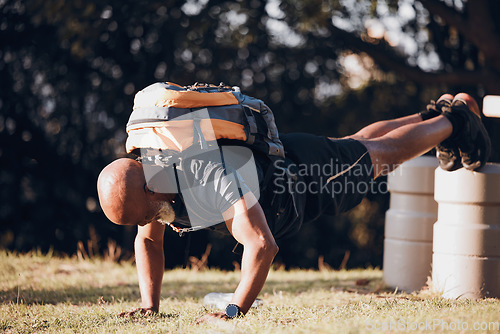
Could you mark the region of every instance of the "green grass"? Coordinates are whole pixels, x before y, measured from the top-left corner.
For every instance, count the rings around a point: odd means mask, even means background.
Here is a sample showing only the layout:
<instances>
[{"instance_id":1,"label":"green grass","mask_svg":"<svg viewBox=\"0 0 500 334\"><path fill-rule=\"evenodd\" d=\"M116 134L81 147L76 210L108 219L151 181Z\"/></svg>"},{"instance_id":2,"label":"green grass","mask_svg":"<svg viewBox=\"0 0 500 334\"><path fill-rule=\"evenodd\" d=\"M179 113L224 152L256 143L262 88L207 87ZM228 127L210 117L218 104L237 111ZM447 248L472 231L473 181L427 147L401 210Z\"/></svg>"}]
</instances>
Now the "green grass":
<instances>
[{"instance_id":1,"label":"green grass","mask_svg":"<svg viewBox=\"0 0 500 334\"><path fill-rule=\"evenodd\" d=\"M302 270L282 271L272 271L260 296L264 303L262 307L251 310L247 316L233 321L198 325L193 322L208 311L202 304L203 296L210 292L233 292L239 278L239 272L227 272L212 270L198 272L178 269L164 272L161 306L159 315L132 319L120 318L117 314L137 307L140 299L134 265L130 263L118 263L96 259L84 261L73 258L63 258L35 253L19 255L0 251L0 332L9 333L231 333L363 333L375 328L372 332L427 332L446 332L446 324L450 332L460 333L456 326L468 326L470 330L465 332L488 332L472 330L475 322L491 327L489 332L497 333L500 319L500 302L497 298L476 301L444 299L426 290L413 294L395 293L384 288L382 282L382 271L375 269L340 271L308 271ZM412 330L420 324L421 330Z\"/></svg>"}]
</instances>

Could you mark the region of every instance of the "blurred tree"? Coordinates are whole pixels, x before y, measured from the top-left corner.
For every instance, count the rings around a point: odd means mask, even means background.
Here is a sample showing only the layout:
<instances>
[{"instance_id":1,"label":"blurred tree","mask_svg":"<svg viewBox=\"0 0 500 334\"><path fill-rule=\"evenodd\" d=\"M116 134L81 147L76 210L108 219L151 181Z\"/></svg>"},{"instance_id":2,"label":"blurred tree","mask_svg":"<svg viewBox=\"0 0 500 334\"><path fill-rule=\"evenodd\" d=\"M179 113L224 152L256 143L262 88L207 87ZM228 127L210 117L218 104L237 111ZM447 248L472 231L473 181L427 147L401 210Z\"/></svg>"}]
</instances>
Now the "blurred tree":
<instances>
[{"instance_id":1,"label":"blurred tree","mask_svg":"<svg viewBox=\"0 0 500 334\"><path fill-rule=\"evenodd\" d=\"M94 226L103 246L108 237L130 247L130 230L114 226L105 219L97 202L95 182L101 167L124 153L125 127L136 91L156 81L171 81L183 84L207 81L241 86L245 93L264 99L276 113L279 128L284 132L303 131L332 136L346 135L373 121L417 112L422 103L444 91L468 91L479 98L486 94L499 93L500 74L499 2L491 0L461 1L418 0L352 1L289 0L247 1L169 0L165 1L29 0L0 0L0 183L0 247L22 250L53 247L60 251L74 253L77 241L89 238L89 225ZM387 207L387 195L372 196L361 209L369 219L360 219L356 213L337 218L334 224L307 225L292 247L282 246L281 260L289 265L315 265L316 254L334 254L325 260L338 264L347 249L358 249L360 255L351 265L380 264L383 213ZM218 255L226 245L214 236L201 233L192 251L200 255L209 239L214 243L212 265L231 266ZM169 233L167 239L169 252L182 251L183 240ZM293 263L299 253L308 261ZM318 235L316 244L310 244L310 235ZM337 246L326 236L336 234ZM499 123L487 123L490 133Z\"/></svg>"}]
</instances>

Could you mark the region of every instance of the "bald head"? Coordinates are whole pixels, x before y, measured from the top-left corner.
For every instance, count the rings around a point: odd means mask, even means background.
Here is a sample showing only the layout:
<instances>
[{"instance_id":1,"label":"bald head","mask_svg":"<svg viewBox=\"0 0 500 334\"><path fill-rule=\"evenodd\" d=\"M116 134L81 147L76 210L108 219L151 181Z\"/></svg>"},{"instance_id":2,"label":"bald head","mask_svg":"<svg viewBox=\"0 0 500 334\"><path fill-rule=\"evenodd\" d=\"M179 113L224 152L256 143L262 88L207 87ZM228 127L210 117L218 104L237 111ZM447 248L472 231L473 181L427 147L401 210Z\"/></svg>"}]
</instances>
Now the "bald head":
<instances>
[{"instance_id":1,"label":"bald head","mask_svg":"<svg viewBox=\"0 0 500 334\"><path fill-rule=\"evenodd\" d=\"M124 225L135 225L144 223L151 212L152 208L145 189L146 182L143 169L141 164L133 159L123 158L114 161L104 168L100 174L97 183L99 199L102 208L108 219L117 224Z\"/></svg>"}]
</instances>

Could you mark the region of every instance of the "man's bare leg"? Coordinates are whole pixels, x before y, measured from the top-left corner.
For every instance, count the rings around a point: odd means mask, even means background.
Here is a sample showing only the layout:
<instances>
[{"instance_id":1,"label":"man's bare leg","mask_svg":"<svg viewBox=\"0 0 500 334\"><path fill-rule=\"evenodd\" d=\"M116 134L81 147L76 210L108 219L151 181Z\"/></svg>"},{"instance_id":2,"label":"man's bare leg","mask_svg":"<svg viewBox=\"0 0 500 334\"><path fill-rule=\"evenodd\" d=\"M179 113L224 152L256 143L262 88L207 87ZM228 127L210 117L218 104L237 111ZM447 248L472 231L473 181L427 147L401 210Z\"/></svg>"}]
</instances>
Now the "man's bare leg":
<instances>
[{"instance_id":1,"label":"man's bare leg","mask_svg":"<svg viewBox=\"0 0 500 334\"><path fill-rule=\"evenodd\" d=\"M346 137L358 140L369 139L380 137L402 126L422 122L422 118L417 114L407 116L395 119L389 120L380 121L369 125L363 128L359 131L353 135Z\"/></svg>"},{"instance_id":2,"label":"man's bare leg","mask_svg":"<svg viewBox=\"0 0 500 334\"><path fill-rule=\"evenodd\" d=\"M384 175L393 170L400 164L406 161L419 156L429 151L451 135L453 128L451 123L445 116L439 116L425 121L410 123L396 128L379 137L366 139L361 138L351 137L358 140L366 146L370 155L374 168L374 174L375 178L381 175ZM407 116L412 121L412 116L421 117L418 115Z\"/></svg>"},{"instance_id":3,"label":"man's bare leg","mask_svg":"<svg viewBox=\"0 0 500 334\"><path fill-rule=\"evenodd\" d=\"M407 116L395 119L389 120L380 121L369 125L365 127L353 135L346 137L358 140L378 138L402 126L410 124L418 123L423 121L421 114L416 114ZM453 100L454 96L450 94L444 94L436 101L447 99L451 102Z\"/></svg>"}]
</instances>

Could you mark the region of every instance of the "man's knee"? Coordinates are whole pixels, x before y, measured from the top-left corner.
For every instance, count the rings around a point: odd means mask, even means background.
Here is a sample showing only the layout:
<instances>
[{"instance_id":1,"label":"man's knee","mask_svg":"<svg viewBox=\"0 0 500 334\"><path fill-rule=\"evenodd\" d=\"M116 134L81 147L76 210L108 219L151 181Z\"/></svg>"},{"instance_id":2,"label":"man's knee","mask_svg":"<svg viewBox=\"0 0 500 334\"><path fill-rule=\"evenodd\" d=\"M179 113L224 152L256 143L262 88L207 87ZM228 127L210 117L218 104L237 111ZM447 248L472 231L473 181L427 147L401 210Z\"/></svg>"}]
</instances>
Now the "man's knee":
<instances>
[{"instance_id":1,"label":"man's knee","mask_svg":"<svg viewBox=\"0 0 500 334\"><path fill-rule=\"evenodd\" d=\"M369 153L373 167L374 171L374 178L381 176L386 175L396 169L400 164L405 162L398 159L398 155L395 151L391 146L376 139L368 140L358 139L367 149Z\"/></svg>"}]
</instances>

